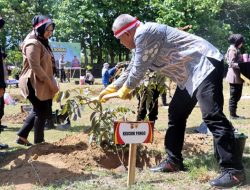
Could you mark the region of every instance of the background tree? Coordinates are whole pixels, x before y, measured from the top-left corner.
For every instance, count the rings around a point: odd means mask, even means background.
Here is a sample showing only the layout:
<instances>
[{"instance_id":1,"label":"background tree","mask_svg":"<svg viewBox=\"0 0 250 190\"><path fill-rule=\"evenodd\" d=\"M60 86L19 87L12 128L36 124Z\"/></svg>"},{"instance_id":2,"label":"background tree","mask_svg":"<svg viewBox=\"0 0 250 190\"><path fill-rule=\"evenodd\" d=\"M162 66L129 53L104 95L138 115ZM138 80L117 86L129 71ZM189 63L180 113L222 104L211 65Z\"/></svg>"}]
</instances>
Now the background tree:
<instances>
[{"instance_id":1,"label":"background tree","mask_svg":"<svg viewBox=\"0 0 250 190\"><path fill-rule=\"evenodd\" d=\"M17 66L21 66L22 60L21 52L20 51L19 46L26 36L32 29L31 19L37 14L41 14L50 15L51 10L49 5L53 5L53 0L25 0L27 1L19 0L0 0L0 6L1 14L6 22L3 34L1 34L1 41L2 47L4 51L8 51L8 63L11 63Z\"/></svg>"},{"instance_id":2,"label":"background tree","mask_svg":"<svg viewBox=\"0 0 250 190\"><path fill-rule=\"evenodd\" d=\"M245 49L245 51L250 53L250 39L249 35L250 25L250 1L248 0L225 0L222 6L222 8L218 17L221 21L229 25L230 25L230 31L228 35L228 37L230 33L238 33L242 34L245 38L246 42L244 45Z\"/></svg>"},{"instance_id":3,"label":"background tree","mask_svg":"<svg viewBox=\"0 0 250 190\"><path fill-rule=\"evenodd\" d=\"M21 65L22 58L18 49L20 43L32 29L31 20L36 14L43 14L52 17L57 26L52 40L67 42L80 42L82 48L84 67L100 69L103 62L108 62L114 64L119 61L129 60L130 56L130 52L120 44L118 40L114 38L111 28L115 17L123 13L128 13L139 18L142 22L151 21L155 21L175 27L181 27L189 25L193 26L189 32L194 33L206 39L216 46L224 53L228 46L227 39L230 33L240 33L244 35L246 39L246 52L250 50L248 43L250 39L248 34L250 19L250 5L249 0L188 0L184 1L180 0L152 0L148 1L144 0L100 0L98 1L88 0L0 0L0 6L1 14L6 21L6 25L0 37L3 49L11 53L15 57L8 59L16 63Z\"/></svg>"},{"instance_id":4,"label":"background tree","mask_svg":"<svg viewBox=\"0 0 250 190\"><path fill-rule=\"evenodd\" d=\"M224 0L207 0L203 1L195 0L188 0L184 1L180 0L156 0L153 2L153 6L159 7L158 16L157 21L160 23L167 24L174 27L182 27L188 25L192 25L192 29L188 32L194 33L206 39L218 47L222 47L225 46L225 40L230 28L230 26L222 21L218 19L218 17L222 7Z\"/></svg>"}]
</instances>

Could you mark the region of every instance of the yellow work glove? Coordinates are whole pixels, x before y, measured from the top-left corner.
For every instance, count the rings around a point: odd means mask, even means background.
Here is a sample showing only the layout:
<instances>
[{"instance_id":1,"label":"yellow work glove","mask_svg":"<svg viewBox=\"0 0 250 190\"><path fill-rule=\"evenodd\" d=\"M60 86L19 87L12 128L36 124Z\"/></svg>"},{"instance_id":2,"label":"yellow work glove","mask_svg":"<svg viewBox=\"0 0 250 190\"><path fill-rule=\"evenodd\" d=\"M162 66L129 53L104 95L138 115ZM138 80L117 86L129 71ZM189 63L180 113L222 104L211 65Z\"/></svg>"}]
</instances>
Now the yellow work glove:
<instances>
[{"instance_id":1,"label":"yellow work glove","mask_svg":"<svg viewBox=\"0 0 250 190\"><path fill-rule=\"evenodd\" d=\"M119 88L118 95L121 99L130 99L131 98L130 93L132 90L133 89L130 89L126 86L124 84L120 90Z\"/></svg>"},{"instance_id":2,"label":"yellow work glove","mask_svg":"<svg viewBox=\"0 0 250 190\"><path fill-rule=\"evenodd\" d=\"M110 94L118 91L117 90L111 83L109 86L108 86L103 90L101 92L98 97L99 100L101 100L104 95Z\"/></svg>"}]
</instances>

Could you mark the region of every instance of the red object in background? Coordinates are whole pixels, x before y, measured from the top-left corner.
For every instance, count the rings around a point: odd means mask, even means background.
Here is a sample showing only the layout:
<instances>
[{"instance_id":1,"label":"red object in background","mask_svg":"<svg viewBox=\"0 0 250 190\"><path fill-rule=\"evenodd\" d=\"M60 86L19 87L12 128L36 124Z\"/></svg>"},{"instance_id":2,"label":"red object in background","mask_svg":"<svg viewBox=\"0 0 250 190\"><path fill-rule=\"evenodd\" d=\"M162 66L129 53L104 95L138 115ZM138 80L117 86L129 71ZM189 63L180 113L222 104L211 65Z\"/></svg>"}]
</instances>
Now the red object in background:
<instances>
[{"instance_id":1,"label":"red object in background","mask_svg":"<svg viewBox=\"0 0 250 190\"><path fill-rule=\"evenodd\" d=\"M244 62L248 62L249 57L250 56L246 53L242 55L242 61Z\"/></svg>"}]
</instances>

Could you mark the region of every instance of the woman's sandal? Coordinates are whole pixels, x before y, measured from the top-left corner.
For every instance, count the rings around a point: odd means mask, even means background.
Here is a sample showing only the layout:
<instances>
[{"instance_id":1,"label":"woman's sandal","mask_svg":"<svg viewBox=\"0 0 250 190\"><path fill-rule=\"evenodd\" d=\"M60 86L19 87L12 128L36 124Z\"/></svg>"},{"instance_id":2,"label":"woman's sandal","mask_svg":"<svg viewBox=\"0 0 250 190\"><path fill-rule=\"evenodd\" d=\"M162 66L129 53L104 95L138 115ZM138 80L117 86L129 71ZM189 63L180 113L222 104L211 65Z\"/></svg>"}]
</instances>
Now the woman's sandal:
<instances>
[{"instance_id":1,"label":"woman's sandal","mask_svg":"<svg viewBox=\"0 0 250 190\"><path fill-rule=\"evenodd\" d=\"M16 140L16 143L22 145L27 146L31 146L33 145L29 142L28 141L26 142L19 138Z\"/></svg>"}]
</instances>

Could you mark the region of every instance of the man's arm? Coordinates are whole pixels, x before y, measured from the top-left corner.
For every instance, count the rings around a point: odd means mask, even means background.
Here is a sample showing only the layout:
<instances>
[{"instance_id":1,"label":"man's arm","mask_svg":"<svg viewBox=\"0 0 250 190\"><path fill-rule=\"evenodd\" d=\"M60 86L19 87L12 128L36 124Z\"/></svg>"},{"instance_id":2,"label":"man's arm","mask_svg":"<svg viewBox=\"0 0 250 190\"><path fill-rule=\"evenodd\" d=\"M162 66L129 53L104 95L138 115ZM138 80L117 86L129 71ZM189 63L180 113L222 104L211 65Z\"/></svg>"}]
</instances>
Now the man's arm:
<instances>
[{"instance_id":1,"label":"man's arm","mask_svg":"<svg viewBox=\"0 0 250 190\"><path fill-rule=\"evenodd\" d=\"M127 88L132 89L134 89L140 82L143 79L146 72L155 61L159 51L159 49L163 40L161 35L156 35L150 32L145 32L142 34L137 36L135 40L136 47L135 52L134 61L131 69L127 78L127 79L124 84Z\"/></svg>"},{"instance_id":2,"label":"man's arm","mask_svg":"<svg viewBox=\"0 0 250 190\"><path fill-rule=\"evenodd\" d=\"M165 37L161 34L158 34L154 32L156 31L151 31L151 29L150 29L145 32L137 36L135 40L136 48L134 54L133 66L129 69L131 70L126 76L126 80L124 81L125 85L129 88L135 88L144 77L145 74L150 67L155 61L157 57L159 52L159 48L161 47ZM185 31L193 27L191 26L193 25L187 25L187 26L179 28L177 29Z\"/></svg>"},{"instance_id":3,"label":"man's arm","mask_svg":"<svg viewBox=\"0 0 250 190\"><path fill-rule=\"evenodd\" d=\"M133 55L131 61L130 63L126 70L122 73L120 77L111 84L108 86L99 94L98 99L102 101L103 102L107 101L105 100L103 100L102 97L108 94L110 94L116 92L117 92L118 89L120 89L126 80L129 73L132 67L133 62L134 58L133 57L134 57Z\"/></svg>"},{"instance_id":4,"label":"man's arm","mask_svg":"<svg viewBox=\"0 0 250 190\"><path fill-rule=\"evenodd\" d=\"M117 89L120 89L124 83L126 81L131 69L133 65L134 59L134 53L132 50L132 58L128 66L125 71L123 71L120 77L111 84Z\"/></svg>"}]
</instances>

